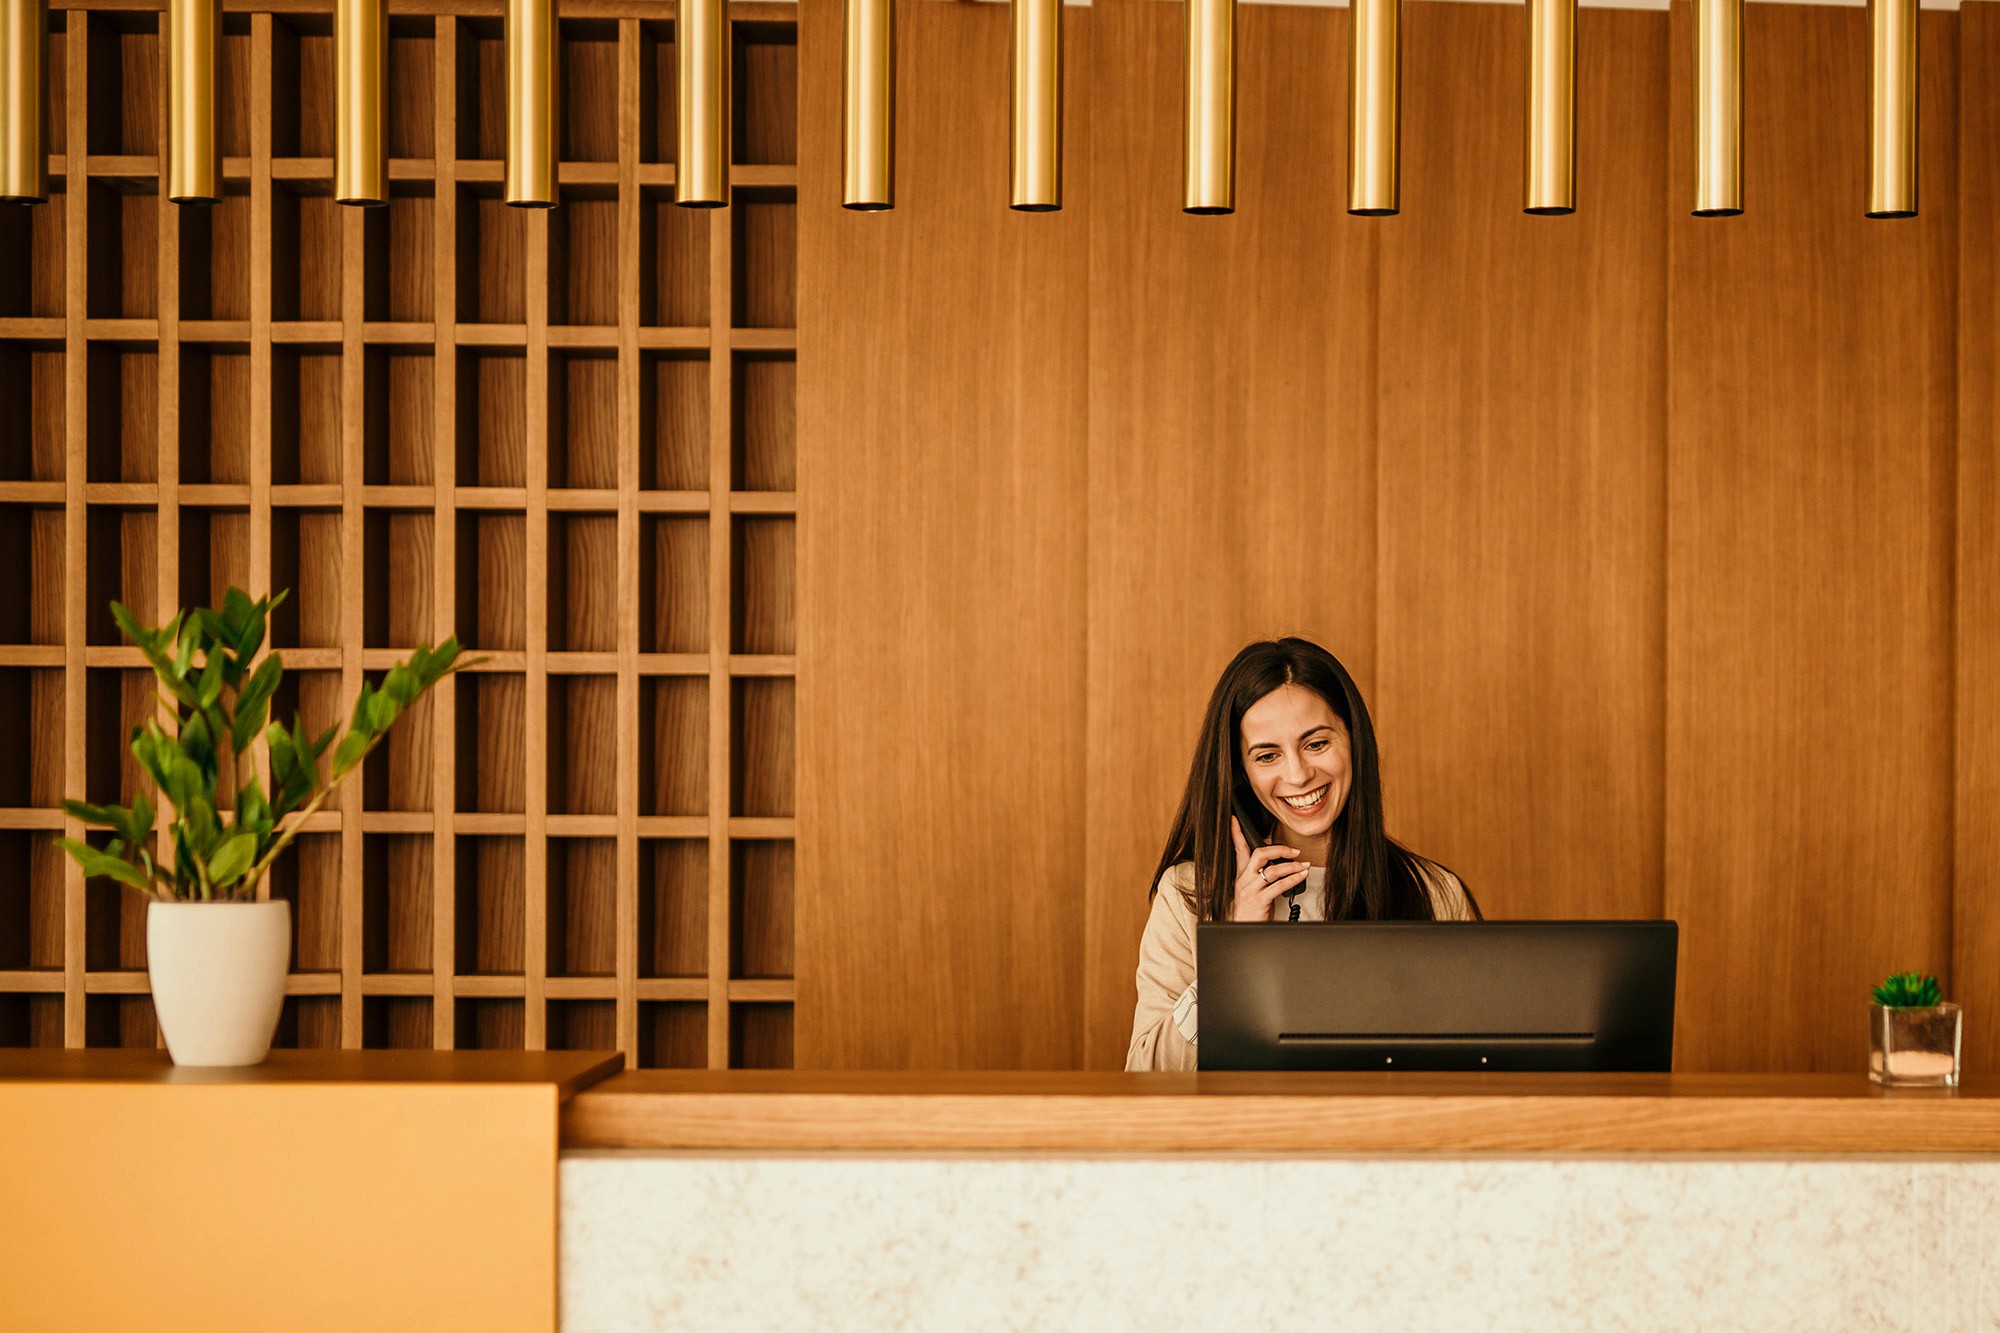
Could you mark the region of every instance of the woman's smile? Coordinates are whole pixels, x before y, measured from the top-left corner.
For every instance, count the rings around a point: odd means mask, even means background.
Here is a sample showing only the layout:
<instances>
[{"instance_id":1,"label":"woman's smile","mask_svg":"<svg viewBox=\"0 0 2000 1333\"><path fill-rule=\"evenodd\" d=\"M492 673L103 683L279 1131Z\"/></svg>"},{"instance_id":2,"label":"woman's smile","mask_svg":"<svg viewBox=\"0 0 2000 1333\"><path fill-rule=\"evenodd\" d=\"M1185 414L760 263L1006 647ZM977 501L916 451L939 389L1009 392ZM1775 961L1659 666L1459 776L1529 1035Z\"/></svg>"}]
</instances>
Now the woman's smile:
<instances>
[{"instance_id":1,"label":"woman's smile","mask_svg":"<svg viewBox=\"0 0 2000 1333\"><path fill-rule=\"evenodd\" d=\"M1297 796L1280 796L1292 810L1303 815L1315 814L1323 803L1331 784L1321 786L1310 792Z\"/></svg>"}]
</instances>

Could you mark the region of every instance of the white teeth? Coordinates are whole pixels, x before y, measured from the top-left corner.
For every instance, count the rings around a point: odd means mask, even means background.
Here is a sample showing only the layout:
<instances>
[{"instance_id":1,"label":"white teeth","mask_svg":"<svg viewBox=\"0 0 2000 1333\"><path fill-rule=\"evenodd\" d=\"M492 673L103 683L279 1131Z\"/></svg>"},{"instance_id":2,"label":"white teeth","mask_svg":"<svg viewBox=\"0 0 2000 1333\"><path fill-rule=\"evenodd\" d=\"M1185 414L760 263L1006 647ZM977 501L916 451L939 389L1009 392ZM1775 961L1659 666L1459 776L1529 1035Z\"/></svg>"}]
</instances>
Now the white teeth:
<instances>
[{"instance_id":1,"label":"white teeth","mask_svg":"<svg viewBox=\"0 0 2000 1333\"><path fill-rule=\"evenodd\" d=\"M1301 810L1310 809L1318 805L1324 798L1326 789L1322 788L1318 791L1303 797L1287 797L1283 798L1292 808Z\"/></svg>"}]
</instances>

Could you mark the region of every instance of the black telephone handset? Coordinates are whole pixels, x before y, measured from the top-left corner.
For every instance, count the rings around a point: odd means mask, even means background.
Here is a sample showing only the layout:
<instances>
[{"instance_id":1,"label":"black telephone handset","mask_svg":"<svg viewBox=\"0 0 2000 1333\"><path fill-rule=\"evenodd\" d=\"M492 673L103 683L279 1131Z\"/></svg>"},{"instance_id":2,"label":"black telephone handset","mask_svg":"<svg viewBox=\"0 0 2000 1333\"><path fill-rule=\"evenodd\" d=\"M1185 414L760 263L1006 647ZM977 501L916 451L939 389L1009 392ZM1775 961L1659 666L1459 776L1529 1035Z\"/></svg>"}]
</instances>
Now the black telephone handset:
<instances>
[{"instance_id":1,"label":"black telephone handset","mask_svg":"<svg viewBox=\"0 0 2000 1333\"><path fill-rule=\"evenodd\" d=\"M1265 835L1260 825L1260 818L1252 813L1252 808L1246 804L1240 792L1234 794L1232 802L1233 812L1245 843L1253 850L1263 844Z\"/></svg>"},{"instance_id":2,"label":"black telephone handset","mask_svg":"<svg viewBox=\"0 0 2000 1333\"><path fill-rule=\"evenodd\" d=\"M1232 800L1233 811L1237 822L1241 829L1245 843L1253 850L1265 844L1269 835L1262 825L1262 820L1252 814L1240 791L1233 793ZM1303 881L1296 887L1286 891L1283 895L1288 901L1288 922L1300 921L1301 911L1297 896L1304 891L1305 885Z\"/></svg>"}]
</instances>

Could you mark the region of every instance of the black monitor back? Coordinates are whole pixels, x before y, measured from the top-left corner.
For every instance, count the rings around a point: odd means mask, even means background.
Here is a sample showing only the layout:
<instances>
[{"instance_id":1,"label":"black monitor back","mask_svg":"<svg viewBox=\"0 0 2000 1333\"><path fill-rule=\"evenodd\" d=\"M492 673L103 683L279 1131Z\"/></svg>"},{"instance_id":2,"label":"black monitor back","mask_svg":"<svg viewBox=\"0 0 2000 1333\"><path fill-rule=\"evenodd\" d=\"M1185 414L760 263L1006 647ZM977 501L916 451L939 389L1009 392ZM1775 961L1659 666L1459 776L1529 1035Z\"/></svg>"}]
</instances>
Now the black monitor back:
<instances>
[{"instance_id":1,"label":"black monitor back","mask_svg":"<svg viewBox=\"0 0 2000 1333\"><path fill-rule=\"evenodd\" d=\"M1670 1071L1678 931L1672 921L1521 922L1202 923L1198 930L1198 1067L1203 1070L1355 1070Z\"/></svg>"}]
</instances>

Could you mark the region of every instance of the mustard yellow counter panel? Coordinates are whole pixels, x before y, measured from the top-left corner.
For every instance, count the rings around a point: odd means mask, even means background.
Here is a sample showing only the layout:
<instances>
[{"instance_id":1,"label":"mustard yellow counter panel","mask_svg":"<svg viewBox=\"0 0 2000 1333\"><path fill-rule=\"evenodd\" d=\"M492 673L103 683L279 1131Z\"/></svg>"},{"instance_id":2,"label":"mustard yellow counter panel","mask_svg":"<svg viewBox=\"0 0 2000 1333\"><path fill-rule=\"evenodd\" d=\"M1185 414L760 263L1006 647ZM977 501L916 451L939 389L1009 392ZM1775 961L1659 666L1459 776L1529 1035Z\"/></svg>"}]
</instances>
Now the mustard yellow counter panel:
<instances>
[{"instance_id":1,"label":"mustard yellow counter panel","mask_svg":"<svg viewBox=\"0 0 2000 1333\"><path fill-rule=\"evenodd\" d=\"M175 1070L161 1053L133 1051L0 1052L0 1329L12 1330L298 1330L432 1330L451 1328L548 1333L556 1327L557 1141L560 1105L571 1093L623 1064L616 1054L469 1052L274 1052L268 1064L246 1071Z\"/></svg>"}]
</instances>

